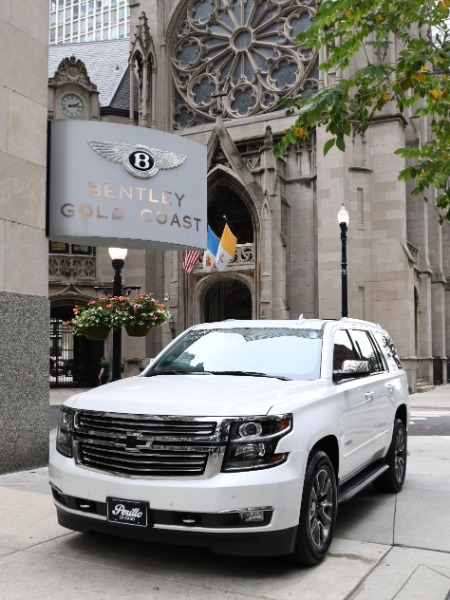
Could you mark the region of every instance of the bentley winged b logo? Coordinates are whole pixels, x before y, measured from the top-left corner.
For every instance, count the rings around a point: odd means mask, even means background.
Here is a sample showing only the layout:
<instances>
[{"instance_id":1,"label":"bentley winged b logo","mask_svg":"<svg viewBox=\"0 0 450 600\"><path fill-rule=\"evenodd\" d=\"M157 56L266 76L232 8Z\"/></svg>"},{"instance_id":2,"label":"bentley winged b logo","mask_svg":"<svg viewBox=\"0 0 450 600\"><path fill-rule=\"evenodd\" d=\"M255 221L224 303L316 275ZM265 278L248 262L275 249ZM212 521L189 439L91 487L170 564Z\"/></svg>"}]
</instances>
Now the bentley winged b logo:
<instances>
[{"instance_id":1,"label":"bentley winged b logo","mask_svg":"<svg viewBox=\"0 0 450 600\"><path fill-rule=\"evenodd\" d=\"M118 143L109 141L105 142L89 140L88 143L92 150L104 158L113 162L122 164L127 171L136 178L146 179L155 176L160 169L170 169L178 167L186 160L186 156L173 152L161 150L138 144L134 144Z\"/></svg>"}]
</instances>

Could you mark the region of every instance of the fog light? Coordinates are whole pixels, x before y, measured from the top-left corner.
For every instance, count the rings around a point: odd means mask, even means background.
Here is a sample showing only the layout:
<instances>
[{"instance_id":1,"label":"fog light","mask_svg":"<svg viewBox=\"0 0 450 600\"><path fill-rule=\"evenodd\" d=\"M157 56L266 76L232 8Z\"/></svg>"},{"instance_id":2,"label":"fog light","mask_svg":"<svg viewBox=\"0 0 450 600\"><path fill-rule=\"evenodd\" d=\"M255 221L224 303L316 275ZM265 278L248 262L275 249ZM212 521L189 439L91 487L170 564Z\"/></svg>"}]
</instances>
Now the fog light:
<instances>
[{"instance_id":1,"label":"fog light","mask_svg":"<svg viewBox=\"0 0 450 600\"><path fill-rule=\"evenodd\" d=\"M248 509L240 511L239 516L241 523L259 523L264 522L264 510L260 509Z\"/></svg>"}]
</instances>

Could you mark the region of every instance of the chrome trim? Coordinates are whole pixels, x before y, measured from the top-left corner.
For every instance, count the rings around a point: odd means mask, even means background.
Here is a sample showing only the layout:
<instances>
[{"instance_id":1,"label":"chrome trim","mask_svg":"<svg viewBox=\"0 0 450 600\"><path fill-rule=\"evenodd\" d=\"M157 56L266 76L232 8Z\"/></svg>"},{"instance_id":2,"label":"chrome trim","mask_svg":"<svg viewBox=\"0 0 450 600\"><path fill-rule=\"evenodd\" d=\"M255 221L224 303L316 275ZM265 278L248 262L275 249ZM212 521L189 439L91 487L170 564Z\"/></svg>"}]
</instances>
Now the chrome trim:
<instances>
[{"instance_id":1,"label":"chrome trim","mask_svg":"<svg viewBox=\"0 0 450 600\"><path fill-rule=\"evenodd\" d=\"M290 427L283 431L283 436L292 429L292 415L255 415L222 418L160 415L144 415L83 410L64 407L73 414L72 449L76 465L89 471L127 479L148 479L181 480L191 478L198 480L207 479L219 474L222 469L223 460L230 440L231 425L255 420L290 419ZM256 440L263 442L279 436L279 433L265 436L257 436L238 439L233 439L233 443L249 443ZM261 468L267 468L271 465L265 465Z\"/></svg>"},{"instance_id":2,"label":"chrome trim","mask_svg":"<svg viewBox=\"0 0 450 600\"><path fill-rule=\"evenodd\" d=\"M262 507L247 507L236 509L228 509L220 511L219 510L217 514L233 514L245 512L261 511L266 512L274 512L274 507L270 506L264 506Z\"/></svg>"}]
</instances>

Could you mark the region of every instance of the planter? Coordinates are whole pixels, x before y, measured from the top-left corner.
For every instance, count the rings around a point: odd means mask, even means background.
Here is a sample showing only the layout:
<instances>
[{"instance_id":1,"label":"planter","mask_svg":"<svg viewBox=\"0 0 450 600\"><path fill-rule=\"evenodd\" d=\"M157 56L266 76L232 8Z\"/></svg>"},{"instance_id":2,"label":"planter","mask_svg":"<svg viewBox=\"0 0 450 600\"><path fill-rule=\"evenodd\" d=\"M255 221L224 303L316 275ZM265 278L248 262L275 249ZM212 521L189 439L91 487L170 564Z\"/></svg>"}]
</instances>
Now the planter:
<instances>
[{"instance_id":1,"label":"planter","mask_svg":"<svg viewBox=\"0 0 450 600\"><path fill-rule=\"evenodd\" d=\"M87 339L94 341L105 341L110 333L110 327L106 326L99 326L95 327L92 327L86 330L83 334Z\"/></svg>"},{"instance_id":2,"label":"planter","mask_svg":"<svg viewBox=\"0 0 450 600\"><path fill-rule=\"evenodd\" d=\"M152 327L151 325L126 325L125 328L128 335L134 337L142 337L147 335L150 331Z\"/></svg>"}]
</instances>

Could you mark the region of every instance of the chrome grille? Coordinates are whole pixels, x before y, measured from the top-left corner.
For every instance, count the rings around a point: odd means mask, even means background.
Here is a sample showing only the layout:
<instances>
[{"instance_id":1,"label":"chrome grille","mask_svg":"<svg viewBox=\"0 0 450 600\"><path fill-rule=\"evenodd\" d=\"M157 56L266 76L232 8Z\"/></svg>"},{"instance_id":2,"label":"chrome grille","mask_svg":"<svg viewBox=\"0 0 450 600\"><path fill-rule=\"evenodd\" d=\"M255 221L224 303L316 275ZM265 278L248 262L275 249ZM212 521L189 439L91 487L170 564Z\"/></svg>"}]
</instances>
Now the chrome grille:
<instances>
[{"instance_id":1,"label":"chrome grille","mask_svg":"<svg viewBox=\"0 0 450 600\"><path fill-rule=\"evenodd\" d=\"M210 420L188 417L166 417L83 411L76 411L74 422L74 452L77 463L87 468L119 476L141 478L150 477L205 477L210 456L223 456L226 440L220 439L218 423Z\"/></svg>"},{"instance_id":2,"label":"chrome grille","mask_svg":"<svg viewBox=\"0 0 450 600\"><path fill-rule=\"evenodd\" d=\"M81 412L78 414L77 425L81 428L94 430L111 434L119 434L125 431L144 431L150 435L183 437L212 436L216 428L216 422L206 421L200 421L173 419L168 419L152 417L148 417L140 415L125 415L105 413L93 413Z\"/></svg>"}]
</instances>

